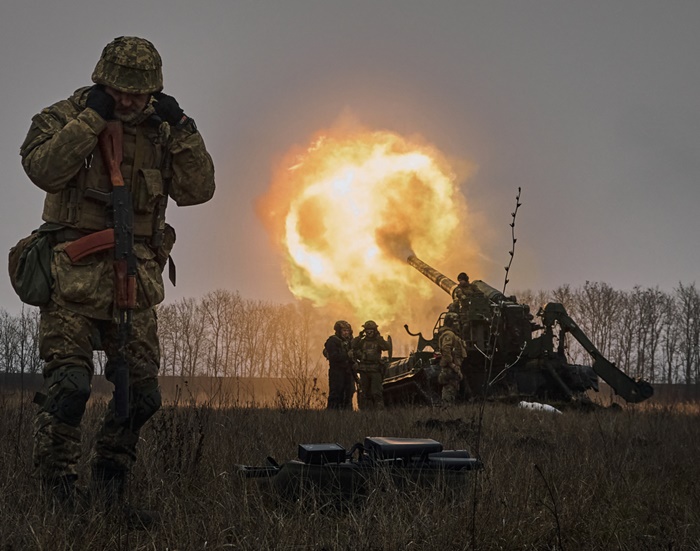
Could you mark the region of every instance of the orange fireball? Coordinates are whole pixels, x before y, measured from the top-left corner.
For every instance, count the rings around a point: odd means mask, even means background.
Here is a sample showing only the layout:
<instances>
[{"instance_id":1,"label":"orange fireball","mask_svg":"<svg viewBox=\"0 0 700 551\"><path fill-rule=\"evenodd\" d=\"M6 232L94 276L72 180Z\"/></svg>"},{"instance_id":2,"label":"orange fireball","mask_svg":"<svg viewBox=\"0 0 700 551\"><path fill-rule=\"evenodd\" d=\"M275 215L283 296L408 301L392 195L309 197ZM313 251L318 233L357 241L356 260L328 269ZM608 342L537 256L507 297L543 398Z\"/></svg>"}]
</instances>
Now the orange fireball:
<instances>
[{"instance_id":1,"label":"orange fireball","mask_svg":"<svg viewBox=\"0 0 700 551\"><path fill-rule=\"evenodd\" d=\"M310 299L315 305L350 308L359 319L372 318L380 323L390 323L412 303L429 299L443 293L404 262L409 254L414 254L437 267L451 266L474 258L474 246L468 243L466 231L467 208L453 172L441 154L433 147L409 140L391 132L355 131L344 135L328 132L317 137L306 150L299 154L290 154L258 205L260 214L285 258L284 272L290 289L295 296ZM450 300L443 294L440 298L443 303Z\"/></svg>"}]
</instances>

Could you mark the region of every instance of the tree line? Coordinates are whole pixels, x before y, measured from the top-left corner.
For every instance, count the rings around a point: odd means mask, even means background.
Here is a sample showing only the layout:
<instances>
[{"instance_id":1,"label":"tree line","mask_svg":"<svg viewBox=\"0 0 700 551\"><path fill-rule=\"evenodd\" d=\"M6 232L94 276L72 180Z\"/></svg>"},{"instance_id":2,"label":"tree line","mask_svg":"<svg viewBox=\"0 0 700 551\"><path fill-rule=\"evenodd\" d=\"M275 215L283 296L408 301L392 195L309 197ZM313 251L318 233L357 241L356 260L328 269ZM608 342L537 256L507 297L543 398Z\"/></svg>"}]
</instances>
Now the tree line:
<instances>
[{"instance_id":1,"label":"tree line","mask_svg":"<svg viewBox=\"0 0 700 551\"><path fill-rule=\"evenodd\" d=\"M198 299L186 298L157 308L161 349L161 374L190 377L197 375L216 377L300 377L320 374L326 365L320 352L334 320L321 319L317 311L307 302L280 304L242 298L238 292L215 290ZM695 284L680 284L670 292L636 286L630 290L617 290L605 283L587 282L581 287L561 286L552 291L522 292L518 295L519 302L531 305L533 315L543 303L559 301L602 354L630 376L643 377L652 382L694 384L700 382L700 294ZM16 316L0 308L0 371L16 373L41 373L42 362L38 352L39 318L38 309L26 307ZM590 363L590 356L569 336L566 350L572 363ZM98 352L95 358L95 374L103 374L105 358Z\"/></svg>"},{"instance_id":2,"label":"tree line","mask_svg":"<svg viewBox=\"0 0 700 551\"><path fill-rule=\"evenodd\" d=\"M532 312L536 313L540 305L549 302L562 303L570 316L603 355L631 377L643 377L651 382L664 383L696 384L700 382L700 294L695 284L685 285L681 283L670 293L662 291L657 287L645 288L638 286L626 291L613 289L609 284L598 282L587 282L577 289L565 284L550 292L533 293L528 291L520 294L520 302L531 305ZM591 359L587 352L569 336L567 343L570 363L590 363Z\"/></svg>"}]
</instances>

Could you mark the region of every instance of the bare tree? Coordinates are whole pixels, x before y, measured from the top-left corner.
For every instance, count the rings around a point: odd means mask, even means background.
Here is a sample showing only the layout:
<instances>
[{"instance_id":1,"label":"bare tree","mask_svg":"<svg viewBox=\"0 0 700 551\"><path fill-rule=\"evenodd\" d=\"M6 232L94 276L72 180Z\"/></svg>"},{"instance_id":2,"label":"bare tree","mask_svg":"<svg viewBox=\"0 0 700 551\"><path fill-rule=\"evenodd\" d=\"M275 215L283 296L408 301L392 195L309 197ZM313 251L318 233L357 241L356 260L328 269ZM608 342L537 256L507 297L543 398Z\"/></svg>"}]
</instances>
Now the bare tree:
<instances>
[{"instance_id":1,"label":"bare tree","mask_svg":"<svg viewBox=\"0 0 700 551\"><path fill-rule=\"evenodd\" d=\"M681 283L675 290L677 305L677 320L680 326L680 334L679 349L685 384L691 384L700 380L700 306L700 295L694 283L686 286Z\"/></svg>"},{"instance_id":2,"label":"bare tree","mask_svg":"<svg viewBox=\"0 0 700 551\"><path fill-rule=\"evenodd\" d=\"M16 333L16 346L15 351L16 363L21 373L35 374L41 372L43 366L43 362L39 353L39 310L35 308L31 308L23 306L19 316L15 321Z\"/></svg>"},{"instance_id":3,"label":"bare tree","mask_svg":"<svg viewBox=\"0 0 700 551\"><path fill-rule=\"evenodd\" d=\"M604 356L614 359L612 346L618 327L618 322L621 306L621 297L620 292L615 290L606 283L586 281L583 288L575 293L575 300L572 305L570 312L581 328Z\"/></svg>"},{"instance_id":4,"label":"bare tree","mask_svg":"<svg viewBox=\"0 0 700 551\"><path fill-rule=\"evenodd\" d=\"M662 314L662 325L663 329L661 341L664 374L663 377L664 382L670 384L678 381L679 357L678 349L681 333L680 328L677 322L677 305L675 299L671 298L668 302Z\"/></svg>"},{"instance_id":5,"label":"bare tree","mask_svg":"<svg viewBox=\"0 0 700 551\"><path fill-rule=\"evenodd\" d=\"M0 311L0 360L3 371L8 373L12 373L16 371L16 352L15 354L18 333L16 320L4 309Z\"/></svg>"},{"instance_id":6,"label":"bare tree","mask_svg":"<svg viewBox=\"0 0 700 551\"><path fill-rule=\"evenodd\" d=\"M639 315L641 319L637 336L637 342L636 367L633 374L638 377L645 377L653 383L656 381L659 362L658 354L662 340L664 314L670 300L669 296L660 291L658 287L652 287L642 291L639 304Z\"/></svg>"},{"instance_id":7,"label":"bare tree","mask_svg":"<svg viewBox=\"0 0 700 551\"><path fill-rule=\"evenodd\" d=\"M216 290L205 295L201 302L203 320L206 325L207 333L206 374L213 377L230 375L233 364L233 354L239 349L236 345L238 322L243 313L243 305L239 294L221 290Z\"/></svg>"}]
</instances>

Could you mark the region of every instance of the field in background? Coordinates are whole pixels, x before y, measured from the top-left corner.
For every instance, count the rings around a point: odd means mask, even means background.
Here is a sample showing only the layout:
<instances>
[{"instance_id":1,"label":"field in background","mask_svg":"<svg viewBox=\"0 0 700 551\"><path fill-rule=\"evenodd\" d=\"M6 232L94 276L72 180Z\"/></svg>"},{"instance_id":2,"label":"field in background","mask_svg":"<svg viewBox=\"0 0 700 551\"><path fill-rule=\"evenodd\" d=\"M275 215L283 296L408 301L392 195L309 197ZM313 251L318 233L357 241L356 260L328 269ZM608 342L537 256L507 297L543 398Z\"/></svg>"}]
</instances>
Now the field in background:
<instances>
[{"instance_id":1,"label":"field in background","mask_svg":"<svg viewBox=\"0 0 700 551\"><path fill-rule=\"evenodd\" d=\"M317 379L305 377L274 378L270 377L182 377L160 376L159 381L164 396L169 400L195 400L199 403L262 407L280 405L280 400L295 405L325 405L328 387L325 373ZM669 405L681 402L700 402L700 385L668 384L654 384L654 397L646 403L658 405ZM16 392L23 388L28 392L35 392L41 389L43 379L41 375L22 375L15 373L0 373L0 392ZM608 405L613 401L624 402L616 399L610 387L601 381L599 393L589 392L590 398L599 404ZM103 397L110 395L113 387L103 376L95 376L93 380L93 395Z\"/></svg>"},{"instance_id":2,"label":"field in background","mask_svg":"<svg viewBox=\"0 0 700 551\"><path fill-rule=\"evenodd\" d=\"M587 411L566 410L562 416L520 409L505 404L486 403L479 447L486 469L451 492L422 488L377 487L364 503L345 509L330 508L311 499L296 503L283 503L266 493L256 481L238 479L235 464L262 465L268 455L281 462L294 458L299 443L337 442L347 448L367 436L431 437L451 448L477 448L480 404L470 404L447 410L435 408L394 409L381 412L330 412L317 409L228 407L190 404L183 394L168 403L141 432L140 458L131 483L131 502L161 511L161 522L149 531L129 531L123 523L95 509L64 517L43 501L31 476L32 414L29 392L22 402L0 394L0 547L4 551L43 549L199 550L204 549L466 549L475 543L479 549L700 549L700 464L697 459L697 443L700 439L700 408L695 404L651 405ZM84 462L87 458L106 402L98 398L91 402L85 417ZM281 394L290 405L295 398Z\"/></svg>"}]
</instances>

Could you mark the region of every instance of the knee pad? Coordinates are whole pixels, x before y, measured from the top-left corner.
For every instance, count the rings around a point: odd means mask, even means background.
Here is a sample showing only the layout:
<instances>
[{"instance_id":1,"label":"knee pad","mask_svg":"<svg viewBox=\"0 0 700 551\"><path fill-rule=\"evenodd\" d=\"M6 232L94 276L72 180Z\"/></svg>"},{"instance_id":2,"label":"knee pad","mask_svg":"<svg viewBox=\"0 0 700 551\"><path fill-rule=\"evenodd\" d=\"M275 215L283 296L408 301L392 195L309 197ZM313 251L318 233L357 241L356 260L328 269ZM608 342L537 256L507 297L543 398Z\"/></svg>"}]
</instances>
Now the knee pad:
<instances>
[{"instance_id":1,"label":"knee pad","mask_svg":"<svg viewBox=\"0 0 700 551\"><path fill-rule=\"evenodd\" d=\"M132 388L130 421L132 430L136 431L140 430L147 421L151 417L161 408L162 400L160 389L156 380L151 380Z\"/></svg>"},{"instance_id":2,"label":"knee pad","mask_svg":"<svg viewBox=\"0 0 700 551\"><path fill-rule=\"evenodd\" d=\"M79 426L85 411L87 402L91 394L90 374L85 367L70 367L60 368L52 375L47 397L43 405L42 410L47 412L66 424L73 426Z\"/></svg>"}]
</instances>

